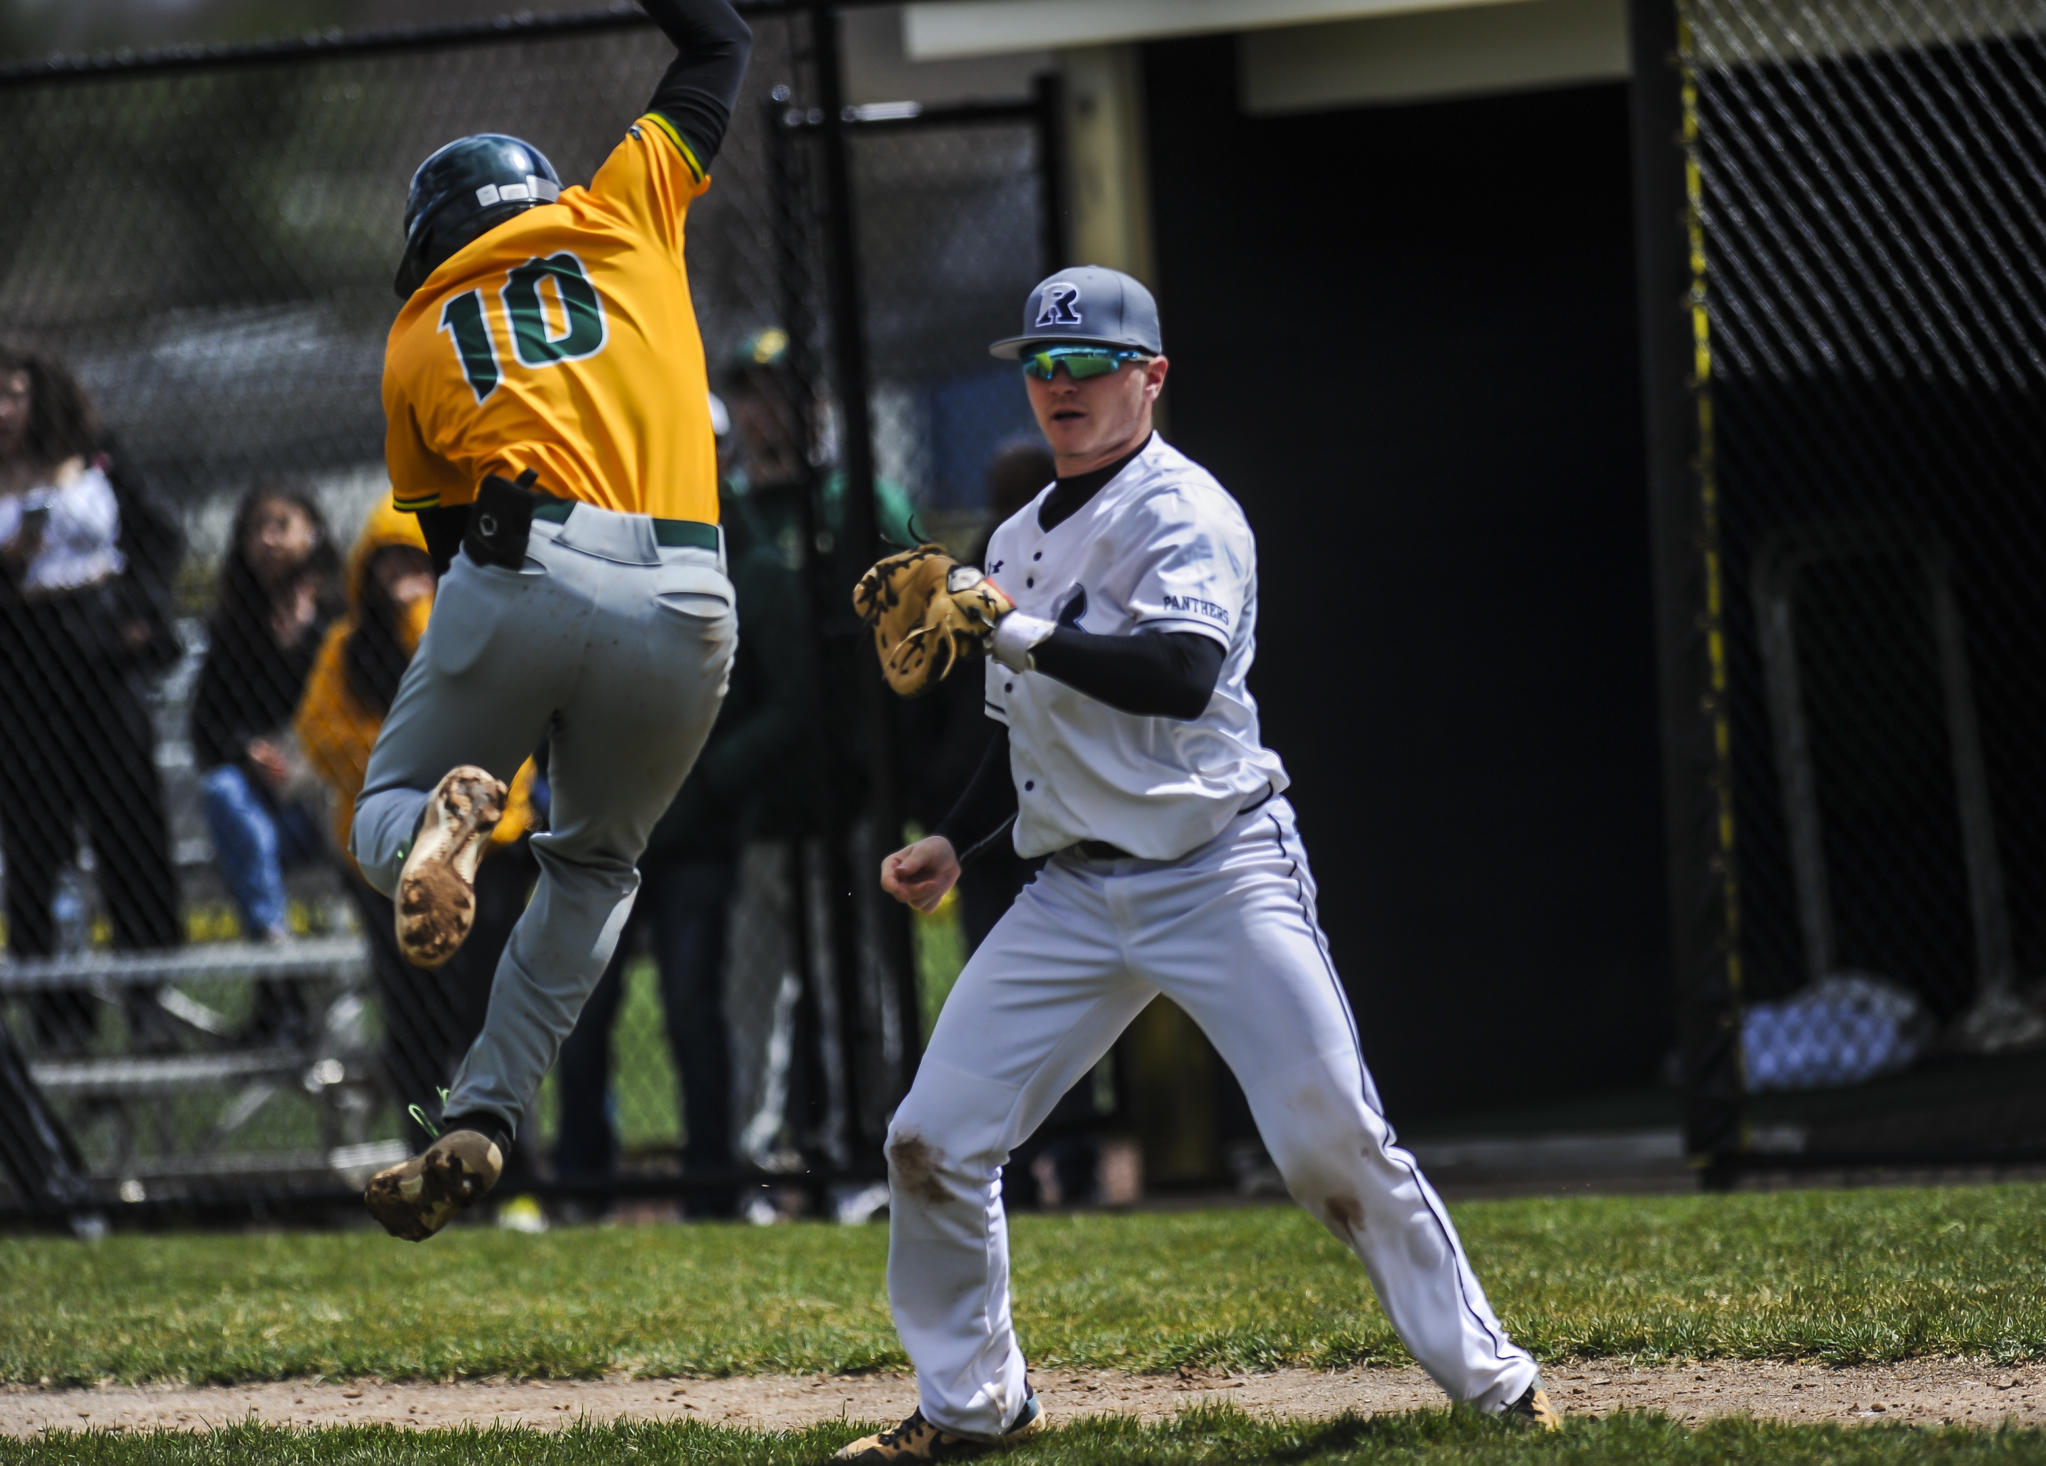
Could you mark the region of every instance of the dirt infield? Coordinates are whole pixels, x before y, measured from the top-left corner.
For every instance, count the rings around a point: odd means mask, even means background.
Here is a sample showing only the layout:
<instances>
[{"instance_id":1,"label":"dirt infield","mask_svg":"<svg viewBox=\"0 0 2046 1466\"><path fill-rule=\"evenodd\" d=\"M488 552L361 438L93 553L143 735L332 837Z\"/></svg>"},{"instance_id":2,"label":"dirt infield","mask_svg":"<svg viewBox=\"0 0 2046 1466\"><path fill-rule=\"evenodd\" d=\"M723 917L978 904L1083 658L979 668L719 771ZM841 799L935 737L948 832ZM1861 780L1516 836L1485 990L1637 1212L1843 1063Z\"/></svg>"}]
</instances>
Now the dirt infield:
<instances>
[{"instance_id":1,"label":"dirt infield","mask_svg":"<svg viewBox=\"0 0 2046 1466\"><path fill-rule=\"evenodd\" d=\"M295 1382L200 1388L110 1386L80 1390L0 1389L0 1434L16 1436L86 1427L203 1429L251 1417L277 1425L310 1426L370 1421L417 1427L504 1422L551 1428L586 1416L592 1420L693 1418L736 1427L787 1429L830 1418L893 1421L914 1407L913 1382L899 1375L699 1379L457 1383ZM1997 1367L1983 1361L1937 1360L1844 1369L1771 1363L1717 1362L1648 1370L1567 1365L1545 1372L1550 1392L1568 1412L1602 1415L1619 1409L1655 1409L1692 1421L1719 1414L1745 1413L1800 1422L1901 1420L1931 1423L2046 1425L2046 1366ZM1138 1376L1102 1371L1045 1370L1032 1375L1054 1420L1107 1412L1158 1420L1201 1400L1227 1400L1258 1416L1310 1417L1438 1406L1443 1397L1419 1370L1292 1371L1253 1376Z\"/></svg>"}]
</instances>

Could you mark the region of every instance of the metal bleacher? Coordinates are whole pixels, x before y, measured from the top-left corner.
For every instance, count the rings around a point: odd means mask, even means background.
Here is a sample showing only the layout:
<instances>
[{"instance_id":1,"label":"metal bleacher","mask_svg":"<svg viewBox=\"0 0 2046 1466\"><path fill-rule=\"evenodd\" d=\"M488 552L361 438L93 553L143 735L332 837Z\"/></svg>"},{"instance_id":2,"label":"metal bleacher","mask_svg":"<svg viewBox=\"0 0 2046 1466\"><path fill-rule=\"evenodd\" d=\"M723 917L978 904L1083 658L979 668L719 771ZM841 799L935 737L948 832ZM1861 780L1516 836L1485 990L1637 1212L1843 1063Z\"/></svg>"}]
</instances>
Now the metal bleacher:
<instances>
[{"instance_id":1,"label":"metal bleacher","mask_svg":"<svg viewBox=\"0 0 2046 1466\"><path fill-rule=\"evenodd\" d=\"M288 943L212 943L159 953L88 952L56 958L0 963L0 1000L39 991L81 991L118 1008L124 996L139 995L169 1018L179 1046L173 1052L109 1052L80 1057L31 1059L30 1077L84 1145L94 1179L113 1199L134 1202L204 1193L207 1179L265 1173L283 1190L354 1181L356 1172L402 1154L401 1142L371 1142L366 1131L381 1101L374 1043L363 988L366 948L360 935L314 937ZM301 992L307 1020L297 1041L243 1043L226 1011L192 995L193 987L226 993L259 982L290 984ZM254 1120L283 1100L296 1101L310 1101L310 1125L284 1126L312 1141L287 1148L248 1145Z\"/></svg>"},{"instance_id":2,"label":"metal bleacher","mask_svg":"<svg viewBox=\"0 0 2046 1466\"><path fill-rule=\"evenodd\" d=\"M29 1024L9 1023L33 1083L76 1146L98 1199L109 1206L205 1201L222 1193L320 1193L354 1185L404 1153L382 1087L376 1018L369 990L368 948L334 868L323 866L292 873L288 882L300 935L281 943L205 939L162 951L115 951L93 942L93 863L88 852L66 885L83 907L65 951L47 958L0 960L0 1020L20 1014L23 1000L47 992L87 995L98 1020L83 1052L38 1053L28 1037ZM185 623L186 656L157 692L158 758L171 818L181 891L193 936L234 935L199 809L197 774L184 733L189 690L204 647L203 626ZM287 1004L293 1021L278 1026L250 1022L259 989ZM18 1204L0 1171L0 1210Z\"/></svg>"}]
</instances>

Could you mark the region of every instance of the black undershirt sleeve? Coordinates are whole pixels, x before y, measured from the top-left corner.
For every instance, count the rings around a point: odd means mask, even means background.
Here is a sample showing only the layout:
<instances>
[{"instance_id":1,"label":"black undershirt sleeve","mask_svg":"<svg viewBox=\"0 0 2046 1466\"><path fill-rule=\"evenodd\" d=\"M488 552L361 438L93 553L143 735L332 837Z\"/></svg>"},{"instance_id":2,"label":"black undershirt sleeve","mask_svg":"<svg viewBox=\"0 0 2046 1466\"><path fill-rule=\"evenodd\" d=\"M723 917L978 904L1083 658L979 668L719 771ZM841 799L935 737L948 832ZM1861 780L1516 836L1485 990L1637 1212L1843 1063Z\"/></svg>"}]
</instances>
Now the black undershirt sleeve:
<instances>
[{"instance_id":1,"label":"black undershirt sleeve","mask_svg":"<svg viewBox=\"0 0 2046 1466\"><path fill-rule=\"evenodd\" d=\"M752 40L750 29L727 0L641 0L642 6L680 53L659 82L646 110L666 117L688 142L699 163L707 170L722 143L747 66Z\"/></svg>"},{"instance_id":2,"label":"black undershirt sleeve","mask_svg":"<svg viewBox=\"0 0 2046 1466\"><path fill-rule=\"evenodd\" d=\"M1134 635L1099 635L1061 626L1031 652L1035 669L1117 710L1134 715L1189 720L1199 717L1212 697L1226 654L1220 642L1196 632L1141 633Z\"/></svg>"},{"instance_id":3,"label":"black undershirt sleeve","mask_svg":"<svg viewBox=\"0 0 2046 1466\"><path fill-rule=\"evenodd\" d=\"M1018 812L1019 800L1010 763L1010 733L1007 725L998 725L998 733L990 742L974 777L948 814L939 823L933 834L947 838L962 864L980 854L1008 831Z\"/></svg>"}]
</instances>

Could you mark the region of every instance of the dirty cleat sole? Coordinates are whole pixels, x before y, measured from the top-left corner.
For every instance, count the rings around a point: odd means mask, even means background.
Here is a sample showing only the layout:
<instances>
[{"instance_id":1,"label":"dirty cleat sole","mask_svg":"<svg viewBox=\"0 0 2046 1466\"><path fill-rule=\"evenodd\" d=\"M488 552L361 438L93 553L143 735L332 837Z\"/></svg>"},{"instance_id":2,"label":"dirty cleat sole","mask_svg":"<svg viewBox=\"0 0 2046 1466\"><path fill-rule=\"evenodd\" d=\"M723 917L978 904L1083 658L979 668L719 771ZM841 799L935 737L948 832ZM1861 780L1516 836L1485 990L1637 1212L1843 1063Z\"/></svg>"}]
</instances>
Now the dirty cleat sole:
<instances>
[{"instance_id":1,"label":"dirty cleat sole","mask_svg":"<svg viewBox=\"0 0 2046 1466\"><path fill-rule=\"evenodd\" d=\"M459 766L443 776L430 795L397 884L394 903L397 942L406 961L420 968L435 969L449 960L468 935L475 918L474 879L489 836L505 812L506 786L477 766Z\"/></svg>"},{"instance_id":2,"label":"dirty cleat sole","mask_svg":"<svg viewBox=\"0 0 2046 1466\"><path fill-rule=\"evenodd\" d=\"M403 1240L424 1241L446 1226L454 1216L486 1195L502 1174L504 1156L495 1141L473 1130L455 1130L439 1139L423 1153L373 1176L364 1193L365 1207L390 1234Z\"/></svg>"}]
</instances>

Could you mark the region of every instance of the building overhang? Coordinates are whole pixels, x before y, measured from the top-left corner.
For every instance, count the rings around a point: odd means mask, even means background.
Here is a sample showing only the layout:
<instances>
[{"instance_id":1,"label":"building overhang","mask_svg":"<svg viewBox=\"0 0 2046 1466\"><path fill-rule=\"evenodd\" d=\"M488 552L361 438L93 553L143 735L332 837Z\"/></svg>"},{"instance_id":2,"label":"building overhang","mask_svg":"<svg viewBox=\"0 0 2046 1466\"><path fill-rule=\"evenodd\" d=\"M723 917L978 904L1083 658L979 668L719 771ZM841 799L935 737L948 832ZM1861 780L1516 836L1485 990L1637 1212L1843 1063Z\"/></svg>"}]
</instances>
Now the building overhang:
<instances>
[{"instance_id":1,"label":"building overhang","mask_svg":"<svg viewBox=\"0 0 2046 1466\"><path fill-rule=\"evenodd\" d=\"M915 60L939 60L1020 51L1051 50L1210 33L1251 31L1468 7L1479 0L923 0L903 7L906 52Z\"/></svg>"}]
</instances>

